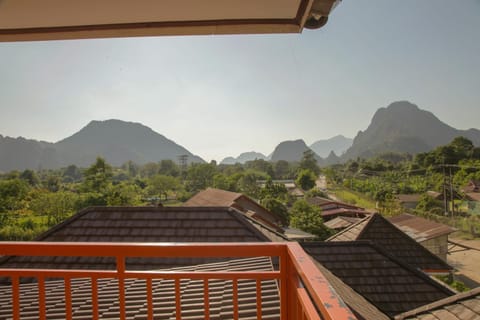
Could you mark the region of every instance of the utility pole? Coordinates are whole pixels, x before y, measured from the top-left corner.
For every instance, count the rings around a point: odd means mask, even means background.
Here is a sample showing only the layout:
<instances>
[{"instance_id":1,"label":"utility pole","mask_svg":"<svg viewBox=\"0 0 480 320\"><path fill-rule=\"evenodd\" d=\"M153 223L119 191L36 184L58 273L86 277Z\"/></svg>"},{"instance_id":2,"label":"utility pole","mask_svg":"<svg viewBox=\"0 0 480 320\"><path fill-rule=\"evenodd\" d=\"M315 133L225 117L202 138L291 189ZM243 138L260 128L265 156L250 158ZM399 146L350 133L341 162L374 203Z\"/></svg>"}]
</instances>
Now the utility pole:
<instances>
[{"instance_id":1,"label":"utility pole","mask_svg":"<svg viewBox=\"0 0 480 320\"><path fill-rule=\"evenodd\" d=\"M449 182L450 186L451 202L452 210L451 214L452 218L453 218L455 211L455 204L454 199L455 199L453 183L452 173L452 169L450 165L449 167Z\"/></svg>"},{"instance_id":2,"label":"utility pole","mask_svg":"<svg viewBox=\"0 0 480 320\"><path fill-rule=\"evenodd\" d=\"M443 158L443 185L444 201L444 205L445 215L449 216L447 215L449 214L448 207L447 188L446 174L445 165L445 161Z\"/></svg>"}]
</instances>

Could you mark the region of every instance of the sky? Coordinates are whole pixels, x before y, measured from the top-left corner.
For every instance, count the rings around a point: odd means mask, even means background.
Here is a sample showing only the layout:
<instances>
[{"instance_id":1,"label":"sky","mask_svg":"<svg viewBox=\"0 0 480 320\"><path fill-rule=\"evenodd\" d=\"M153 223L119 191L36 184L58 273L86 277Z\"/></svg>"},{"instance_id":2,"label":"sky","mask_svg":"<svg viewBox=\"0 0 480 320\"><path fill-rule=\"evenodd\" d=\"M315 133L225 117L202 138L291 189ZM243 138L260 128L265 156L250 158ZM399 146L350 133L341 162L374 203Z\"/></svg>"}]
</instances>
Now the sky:
<instances>
[{"instance_id":1,"label":"sky","mask_svg":"<svg viewBox=\"0 0 480 320\"><path fill-rule=\"evenodd\" d=\"M270 154L278 143L287 140L302 139L308 144L340 134L353 138L359 131L367 128L375 111L397 100L407 100L433 113L444 122L459 129L480 128L480 0L344 0L332 13L326 26L318 30L305 30L299 34L123 38L37 42L0 43L0 135L55 142L72 135L93 120L118 119L142 123L208 161L238 155L243 152L254 151Z\"/></svg>"}]
</instances>

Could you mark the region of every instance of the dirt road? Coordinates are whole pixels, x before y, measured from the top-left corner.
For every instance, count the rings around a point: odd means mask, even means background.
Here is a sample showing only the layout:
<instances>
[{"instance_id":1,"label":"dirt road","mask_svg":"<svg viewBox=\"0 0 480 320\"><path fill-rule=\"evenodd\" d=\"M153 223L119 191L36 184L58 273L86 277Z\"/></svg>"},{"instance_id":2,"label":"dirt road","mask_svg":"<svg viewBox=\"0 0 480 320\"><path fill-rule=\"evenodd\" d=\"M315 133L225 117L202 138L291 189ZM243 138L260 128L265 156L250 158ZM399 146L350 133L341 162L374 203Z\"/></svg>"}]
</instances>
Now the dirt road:
<instances>
[{"instance_id":1,"label":"dirt road","mask_svg":"<svg viewBox=\"0 0 480 320\"><path fill-rule=\"evenodd\" d=\"M457 251L463 248L457 247L452 249L453 252L447 256L448 263L458 270L455 275L458 275L459 280L463 281L468 287L472 288L480 286L480 240L464 240L456 238L451 238L451 240L464 245L478 249L479 250L475 250Z\"/></svg>"}]
</instances>

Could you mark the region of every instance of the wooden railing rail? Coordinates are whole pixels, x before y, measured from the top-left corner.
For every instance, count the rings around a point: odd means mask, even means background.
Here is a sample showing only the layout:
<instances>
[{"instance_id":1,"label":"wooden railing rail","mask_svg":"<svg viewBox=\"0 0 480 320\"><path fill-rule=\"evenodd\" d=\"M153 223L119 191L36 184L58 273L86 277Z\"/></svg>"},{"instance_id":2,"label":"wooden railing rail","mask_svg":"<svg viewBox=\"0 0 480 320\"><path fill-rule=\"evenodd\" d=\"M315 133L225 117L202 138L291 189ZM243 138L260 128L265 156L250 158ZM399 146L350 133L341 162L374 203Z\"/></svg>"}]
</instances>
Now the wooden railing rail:
<instances>
[{"instance_id":1,"label":"wooden railing rail","mask_svg":"<svg viewBox=\"0 0 480 320\"><path fill-rule=\"evenodd\" d=\"M72 312L72 279L87 278L91 280L91 306L93 319L100 319L99 304L99 292L98 279L118 279L119 319L126 319L127 309L125 282L130 279L141 279L146 281L146 319L155 319L152 291L152 282L156 279L173 280L174 292L172 299L175 303L175 318L181 320L182 312L181 280L187 279L203 281L204 319L210 319L209 280L225 280L232 281L233 319L239 319L239 280L250 280L255 283L256 299L256 319L262 319L262 281L273 280L278 284L280 300L280 315L282 320L291 319L308 319L351 320L355 318L334 291L310 258L297 243L121 243L73 243L19 242L0 242L0 256L64 256L87 257L114 257L116 261L116 270L110 270L5 269L0 269L0 277L10 278L12 309L12 319L21 320L21 278L35 278L38 286L38 319L43 320L47 319L45 286L51 278L64 279L64 301L65 319L74 319ZM146 271L126 270L125 260L130 257L145 257L240 258L265 256L275 258L280 262L279 270L267 271L198 271L194 272L178 271Z\"/></svg>"}]
</instances>

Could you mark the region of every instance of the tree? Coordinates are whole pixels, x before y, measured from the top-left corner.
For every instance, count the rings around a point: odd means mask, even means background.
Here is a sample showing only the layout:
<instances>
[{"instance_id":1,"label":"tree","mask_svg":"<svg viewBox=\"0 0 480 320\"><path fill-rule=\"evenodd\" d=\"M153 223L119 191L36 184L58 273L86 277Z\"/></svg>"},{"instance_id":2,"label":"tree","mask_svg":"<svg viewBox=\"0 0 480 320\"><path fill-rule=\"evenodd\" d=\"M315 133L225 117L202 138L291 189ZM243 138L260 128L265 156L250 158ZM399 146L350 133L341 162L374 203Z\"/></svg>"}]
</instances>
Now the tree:
<instances>
[{"instance_id":1,"label":"tree","mask_svg":"<svg viewBox=\"0 0 480 320\"><path fill-rule=\"evenodd\" d=\"M168 192L176 192L180 189L181 185L180 181L174 177L165 175L157 174L149 180L147 191L148 194L153 196L158 195L166 200L168 199Z\"/></svg>"},{"instance_id":2,"label":"tree","mask_svg":"<svg viewBox=\"0 0 480 320\"><path fill-rule=\"evenodd\" d=\"M290 225L295 228L297 228L315 235L321 240L324 240L334 233L323 224L323 220L321 214L321 210L319 207L311 205L305 200L301 199L296 201L293 205L290 211Z\"/></svg>"},{"instance_id":3,"label":"tree","mask_svg":"<svg viewBox=\"0 0 480 320\"><path fill-rule=\"evenodd\" d=\"M272 213L273 213L283 226L288 226L290 221L288 210L286 206L279 200L272 197L267 197L263 199L262 198L261 205L263 206Z\"/></svg>"},{"instance_id":4,"label":"tree","mask_svg":"<svg viewBox=\"0 0 480 320\"><path fill-rule=\"evenodd\" d=\"M206 163L194 163L188 168L186 177L187 183L187 187L188 191L195 192L205 189L213 185L213 178L216 172L214 165Z\"/></svg>"},{"instance_id":5,"label":"tree","mask_svg":"<svg viewBox=\"0 0 480 320\"><path fill-rule=\"evenodd\" d=\"M57 192L50 192L46 191L44 192L40 192L35 195L30 204L30 207L33 212L39 215L43 215L47 217L47 225L51 226L59 223L75 212L77 202L79 198L77 194L74 193L61 191Z\"/></svg>"},{"instance_id":6,"label":"tree","mask_svg":"<svg viewBox=\"0 0 480 320\"><path fill-rule=\"evenodd\" d=\"M180 175L180 169L179 167L174 161L170 160L160 160L158 172L159 174L177 177Z\"/></svg>"},{"instance_id":7,"label":"tree","mask_svg":"<svg viewBox=\"0 0 480 320\"><path fill-rule=\"evenodd\" d=\"M35 186L39 184L39 179L35 173L35 172L29 169L26 170L25 170L20 174L19 178L28 182L31 186Z\"/></svg>"},{"instance_id":8,"label":"tree","mask_svg":"<svg viewBox=\"0 0 480 320\"><path fill-rule=\"evenodd\" d=\"M97 192L101 193L105 191L113 176L113 171L111 166L101 157L97 157L96 162L93 164L85 171L84 176L85 177L83 185L84 190L89 191Z\"/></svg>"},{"instance_id":9,"label":"tree","mask_svg":"<svg viewBox=\"0 0 480 320\"><path fill-rule=\"evenodd\" d=\"M308 149L310 150L306 150L303 154L302 160L300 162L300 169L308 170L312 171L317 177L320 173L320 169L315 158L315 154L312 150Z\"/></svg>"},{"instance_id":10,"label":"tree","mask_svg":"<svg viewBox=\"0 0 480 320\"><path fill-rule=\"evenodd\" d=\"M296 181L295 179L296 184L306 191L311 189L315 186L317 177L313 171L306 169L304 169L299 172Z\"/></svg>"},{"instance_id":11,"label":"tree","mask_svg":"<svg viewBox=\"0 0 480 320\"><path fill-rule=\"evenodd\" d=\"M278 160L280 161L275 162L274 167L274 175L275 179L287 179L289 176L291 170L290 169L290 165L287 161L283 160Z\"/></svg>"}]
</instances>

